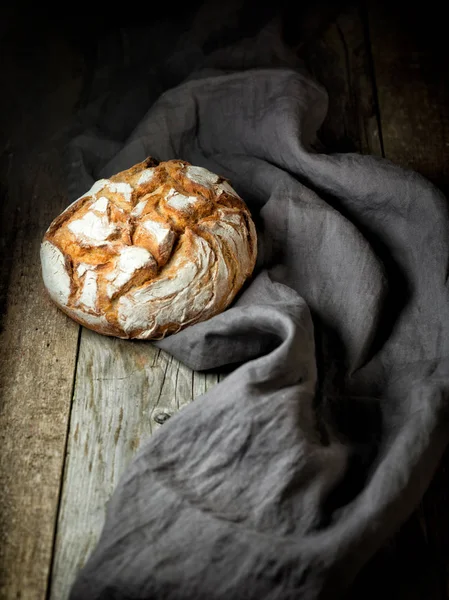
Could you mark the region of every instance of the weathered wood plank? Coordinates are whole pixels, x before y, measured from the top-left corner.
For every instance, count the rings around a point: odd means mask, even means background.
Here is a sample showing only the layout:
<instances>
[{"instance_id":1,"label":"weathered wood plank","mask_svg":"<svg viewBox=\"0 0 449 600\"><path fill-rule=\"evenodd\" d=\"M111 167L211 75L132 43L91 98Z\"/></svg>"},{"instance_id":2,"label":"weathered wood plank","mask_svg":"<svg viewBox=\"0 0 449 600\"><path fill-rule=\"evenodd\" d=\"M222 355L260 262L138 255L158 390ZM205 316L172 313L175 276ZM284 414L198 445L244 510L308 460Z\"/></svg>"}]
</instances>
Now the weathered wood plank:
<instances>
[{"instance_id":1,"label":"weathered wood plank","mask_svg":"<svg viewBox=\"0 0 449 600\"><path fill-rule=\"evenodd\" d=\"M81 80L80 61L61 39L46 40L44 35L38 39L23 28L11 34L7 32L2 39L2 88L0 113L1 147L1 169L3 189L1 224L2 257L0 274L2 310L2 328L0 339L0 599L22 598L41 600L45 599L52 552L77 348L78 327L55 308L45 295L41 281L39 255L40 240L50 221L68 203L62 190L58 148L50 139L67 121L79 96Z\"/></svg>"},{"instance_id":2,"label":"weathered wood plank","mask_svg":"<svg viewBox=\"0 0 449 600\"><path fill-rule=\"evenodd\" d=\"M310 42L301 48L301 53L310 72L327 89L329 96L329 107L327 116L319 134L320 140L327 152L357 151L363 153L382 155L375 91L373 86L371 62L368 51L361 8L355 3L339 14L317 39Z\"/></svg>"},{"instance_id":3,"label":"weathered wood plank","mask_svg":"<svg viewBox=\"0 0 449 600\"><path fill-rule=\"evenodd\" d=\"M369 0L369 23L385 153L388 158L401 165L415 169L439 186L447 195L449 191L449 74L447 68L449 53L446 41L446 20L441 8L432 0L426 4L426 10L418 10L409 5L405 11L396 3L384 4ZM440 468L424 498L418 514L421 526L423 564L419 570L421 574L428 568L427 589L421 585L422 593L421 597L430 600L449 597L449 453L447 451ZM417 570L408 569L408 577L412 580L418 578ZM401 549L406 552L407 539Z\"/></svg>"},{"instance_id":4,"label":"weathered wood plank","mask_svg":"<svg viewBox=\"0 0 449 600\"><path fill-rule=\"evenodd\" d=\"M149 343L126 341L104 337L83 328L78 363L69 437L67 461L57 535L51 594L52 600L64 600L77 573L96 544L103 524L106 504L126 466L144 441L171 416L194 398L204 393L218 381L218 375L195 373L167 354L157 349Z\"/></svg>"},{"instance_id":5,"label":"weathered wood plank","mask_svg":"<svg viewBox=\"0 0 449 600\"><path fill-rule=\"evenodd\" d=\"M385 154L388 158L401 165L415 169L435 183L446 189L449 181L449 79L447 68L449 53L446 42L445 19L433 0L427 2L425 11L409 7L405 11L396 3L380 3L369 0L369 22L376 82L377 86Z\"/></svg>"}]
</instances>

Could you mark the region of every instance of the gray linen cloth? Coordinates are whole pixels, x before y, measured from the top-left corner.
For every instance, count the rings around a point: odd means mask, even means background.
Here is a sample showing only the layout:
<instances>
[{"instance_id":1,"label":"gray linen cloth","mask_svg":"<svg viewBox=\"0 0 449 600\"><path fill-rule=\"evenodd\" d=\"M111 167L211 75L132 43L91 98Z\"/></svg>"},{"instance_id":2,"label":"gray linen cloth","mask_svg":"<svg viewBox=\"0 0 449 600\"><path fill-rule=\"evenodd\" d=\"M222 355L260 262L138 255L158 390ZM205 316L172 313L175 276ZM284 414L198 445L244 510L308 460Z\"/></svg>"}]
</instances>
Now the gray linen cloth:
<instances>
[{"instance_id":1,"label":"gray linen cloth","mask_svg":"<svg viewBox=\"0 0 449 600\"><path fill-rule=\"evenodd\" d=\"M179 157L226 176L249 205L259 230L259 256L255 275L229 310L156 344L195 370L229 368L228 378L173 417L151 437L124 474L108 506L106 522L99 543L72 587L71 600L296 600L340 597L365 563L416 507L432 476L448 440L449 332L448 264L449 223L446 199L428 181L383 159L353 154L327 154L316 149L316 134L327 112L327 93L300 70L276 38L276 28L268 26L260 34L206 54L204 29L193 24L189 34L156 24L147 36L129 34L128 43L146 43L144 50L131 47L119 73L106 43L92 84L96 91L69 147L70 191L75 198L95 180L126 168L150 155L161 160Z\"/></svg>"}]
</instances>

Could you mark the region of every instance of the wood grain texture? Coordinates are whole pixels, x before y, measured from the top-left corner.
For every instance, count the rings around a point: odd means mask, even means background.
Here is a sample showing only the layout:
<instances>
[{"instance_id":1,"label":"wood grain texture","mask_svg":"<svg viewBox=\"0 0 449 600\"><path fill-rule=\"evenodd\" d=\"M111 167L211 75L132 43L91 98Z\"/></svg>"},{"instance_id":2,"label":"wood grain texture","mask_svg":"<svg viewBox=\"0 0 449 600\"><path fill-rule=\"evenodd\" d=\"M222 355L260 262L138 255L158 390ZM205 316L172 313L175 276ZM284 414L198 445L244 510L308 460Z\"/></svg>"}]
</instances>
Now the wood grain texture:
<instances>
[{"instance_id":1,"label":"wood grain texture","mask_svg":"<svg viewBox=\"0 0 449 600\"><path fill-rule=\"evenodd\" d=\"M310 72L328 90L329 100L329 109L324 123L319 134L319 139L327 152L340 152L353 151L378 155L382 155L375 91L372 79L372 71L361 7L356 3L341 11L335 19L324 30L321 35L301 48L301 53Z\"/></svg>"},{"instance_id":2,"label":"wood grain texture","mask_svg":"<svg viewBox=\"0 0 449 600\"><path fill-rule=\"evenodd\" d=\"M51 220L68 202L62 191L58 144L51 137L68 122L80 93L80 64L62 40L55 38L51 44L35 38L30 31L22 31L4 35L1 49L3 90L0 109L1 153L1 169L3 189L1 224L2 256L0 274L2 310L2 326L0 340L0 599L20 598L41 600L45 598L52 552L77 348L78 327L57 310L47 298L41 282L39 248L42 235Z\"/></svg>"},{"instance_id":3,"label":"wood grain texture","mask_svg":"<svg viewBox=\"0 0 449 600\"><path fill-rule=\"evenodd\" d=\"M97 542L103 524L106 505L128 463L153 432L164 424L170 416L218 382L218 375L195 373L164 352L160 351L148 342L127 341L105 337L83 328L77 370L61 508L57 530L56 549L50 597L54 600L65 600L77 572L84 563Z\"/></svg>"},{"instance_id":4,"label":"wood grain texture","mask_svg":"<svg viewBox=\"0 0 449 600\"><path fill-rule=\"evenodd\" d=\"M385 155L394 162L416 170L447 191L449 179L449 80L447 65L449 54L446 39L446 22L443 13L434 0L428 0L425 11L410 6L405 11L400 3L379 3L369 0L369 26L384 145Z\"/></svg>"},{"instance_id":5,"label":"wood grain texture","mask_svg":"<svg viewBox=\"0 0 449 600\"><path fill-rule=\"evenodd\" d=\"M447 68L449 53L447 42L447 22L441 6L433 0L429 0L424 11L410 5L403 11L400 3L383 4L370 0L368 4L369 12L369 25L385 152L386 157L407 168L412 168L431 180L449 196L449 73ZM406 597L430 600L448 600L449 593L449 450L443 458L441 465L432 482L414 519L421 525L413 540L407 534L400 545L400 552L410 555L410 547L421 559L415 568L407 568L409 582L414 582L414 596Z\"/></svg>"}]
</instances>

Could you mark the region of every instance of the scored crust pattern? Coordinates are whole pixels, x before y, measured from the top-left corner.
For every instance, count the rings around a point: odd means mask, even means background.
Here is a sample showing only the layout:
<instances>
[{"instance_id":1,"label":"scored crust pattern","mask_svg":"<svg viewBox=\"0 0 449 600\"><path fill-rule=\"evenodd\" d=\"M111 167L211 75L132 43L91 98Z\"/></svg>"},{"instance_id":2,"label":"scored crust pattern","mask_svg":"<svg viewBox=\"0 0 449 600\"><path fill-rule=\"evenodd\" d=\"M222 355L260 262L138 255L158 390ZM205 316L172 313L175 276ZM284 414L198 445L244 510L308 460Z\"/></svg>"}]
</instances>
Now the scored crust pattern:
<instances>
[{"instance_id":1,"label":"scored crust pattern","mask_svg":"<svg viewBox=\"0 0 449 600\"><path fill-rule=\"evenodd\" d=\"M124 338L159 339L194 323L210 318L227 308L254 269L257 244L255 228L248 209L243 201L225 179L205 169L180 160L173 160L160 163L149 159L109 178L97 181L88 192L68 207L50 226L41 245L41 260L44 283L53 301L75 321L102 334Z\"/></svg>"}]
</instances>

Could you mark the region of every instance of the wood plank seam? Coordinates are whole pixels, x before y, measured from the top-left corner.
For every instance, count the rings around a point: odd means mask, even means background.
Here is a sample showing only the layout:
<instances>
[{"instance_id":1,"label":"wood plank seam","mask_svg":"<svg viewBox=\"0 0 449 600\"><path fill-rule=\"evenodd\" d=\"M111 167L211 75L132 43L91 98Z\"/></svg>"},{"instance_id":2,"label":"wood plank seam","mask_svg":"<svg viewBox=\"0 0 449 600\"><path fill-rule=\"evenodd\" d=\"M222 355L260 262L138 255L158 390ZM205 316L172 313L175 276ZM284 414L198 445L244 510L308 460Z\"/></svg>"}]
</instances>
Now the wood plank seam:
<instances>
[{"instance_id":1,"label":"wood plank seam","mask_svg":"<svg viewBox=\"0 0 449 600\"><path fill-rule=\"evenodd\" d=\"M51 591L51 584L53 573L57 535L59 519L59 515L61 507L63 488L64 476L67 465L67 452L69 440L69 435L71 423L76 381L76 375L77 371L76 367L78 360L80 349L82 328L80 326L78 330L77 346L75 356L75 369L74 367L70 398L69 415L67 420L67 424L65 437L65 441L63 453L63 459L59 483L59 487L57 505L55 513L55 519L52 544L51 559L48 572L47 585L45 596L46 600L49 600Z\"/></svg>"},{"instance_id":2,"label":"wood plank seam","mask_svg":"<svg viewBox=\"0 0 449 600\"><path fill-rule=\"evenodd\" d=\"M385 157L385 150L382 127L382 123L378 90L374 61L369 21L369 12L367 2L367 0L361 0L359 7L362 25L364 32L364 36L366 48L367 61L373 88L373 99L378 131L380 148L382 157Z\"/></svg>"}]
</instances>

